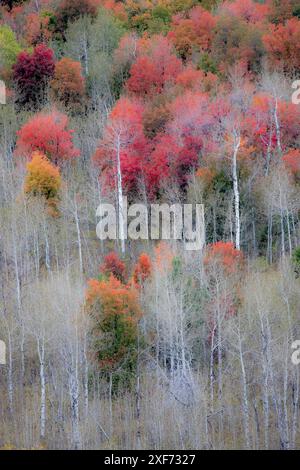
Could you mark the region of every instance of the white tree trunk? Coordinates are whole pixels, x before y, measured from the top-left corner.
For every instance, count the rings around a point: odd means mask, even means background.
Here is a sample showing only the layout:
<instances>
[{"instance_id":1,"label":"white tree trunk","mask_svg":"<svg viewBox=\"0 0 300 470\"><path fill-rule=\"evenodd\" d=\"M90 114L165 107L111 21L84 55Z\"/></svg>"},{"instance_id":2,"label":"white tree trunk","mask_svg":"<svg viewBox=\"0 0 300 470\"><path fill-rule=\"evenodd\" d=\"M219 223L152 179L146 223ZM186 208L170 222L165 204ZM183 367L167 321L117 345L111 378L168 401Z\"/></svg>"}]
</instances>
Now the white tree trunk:
<instances>
[{"instance_id":1,"label":"white tree trunk","mask_svg":"<svg viewBox=\"0 0 300 470\"><path fill-rule=\"evenodd\" d=\"M82 244L80 226L79 219L77 202L76 199L76 195L74 195L74 199L75 211L74 215L75 217L76 228L78 245L79 262L80 270L81 275L83 272L83 265L82 248Z\"/></svg>"},{"instance_id":2,"label":"white tree trunk","mask_svg":"<svg viewBox=\"0 0 300 470\"><path fill-rule=\"evenodd\" d=\"M80 433L79 424L79 387L78 376L77 365L74 369L72 365L69 374L69 389L71 405L71 412L72 428L73 442L73 446L75 450L80 449L81 445Z\"/></svg>"},{"instance_id":3,"label":"white tree trunk","mask_svg":"<svg viewBox=\"0 0 300 470\"><path fill-rule=\"evenodd\" d=\"M41 439L45 439L46 412L46 400L45 377L45 369L44 365L45 357L45 351L44 338L40 342L39 338L37 342L38 355L39 359L40 379L40 390L41 394L40 399L40 435Z\"/></svg>"},{"instance_id":4,"label":"white tree trunk","mask_svg":"<svg viewBox=\"0 0 300 470\"><path fill-rule=\"evenodd\" d=\"M121 167L120 154L120 139L118 136L117 145L117 183L118 201L119 223L119 234L121 242L121 250L124 255L125 252L125 242L124 219L124 207L123 200L122 177Z\"/></svg>"},{"instance_id":5,"label":"white tree trunk","mask_svg":"<svg viewBox=\"0 0 300 470\"><path fill-rule=\"evenodd\" d=\"M234 145L232 163L232 170L233 186L234 196L235 218L235 241L236 249L240 251L240 197L238 184L237 163L237 157L240 146L241 141L240 136L234 135Z\"/></svg>"}]
</instances>

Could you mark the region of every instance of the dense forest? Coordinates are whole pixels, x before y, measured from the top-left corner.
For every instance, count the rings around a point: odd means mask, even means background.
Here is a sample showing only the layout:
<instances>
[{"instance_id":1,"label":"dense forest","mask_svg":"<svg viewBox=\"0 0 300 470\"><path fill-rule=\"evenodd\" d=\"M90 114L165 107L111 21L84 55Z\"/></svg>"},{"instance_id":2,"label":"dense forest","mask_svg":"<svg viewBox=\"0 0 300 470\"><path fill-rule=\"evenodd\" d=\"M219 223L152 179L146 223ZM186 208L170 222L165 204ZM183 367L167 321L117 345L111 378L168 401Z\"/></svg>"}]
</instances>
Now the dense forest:
<instances>
[{"instance_id":1,"label":"dense forest","mask_svg":"<svg viewBox=\"0 0 300 470\"><path fill-rule=\"evenodd\" d=\"M300 366L292 362L293 346L300 338L300 0L0 0L0 339L6 355L0 368L0 449L300 449ZM203 204L205 213L205 248L189 252L181 240L100 240L96 233L98 206L105 203L119 207L126 196L128 203L157 204Z\"/></svg>"}]
</instances>

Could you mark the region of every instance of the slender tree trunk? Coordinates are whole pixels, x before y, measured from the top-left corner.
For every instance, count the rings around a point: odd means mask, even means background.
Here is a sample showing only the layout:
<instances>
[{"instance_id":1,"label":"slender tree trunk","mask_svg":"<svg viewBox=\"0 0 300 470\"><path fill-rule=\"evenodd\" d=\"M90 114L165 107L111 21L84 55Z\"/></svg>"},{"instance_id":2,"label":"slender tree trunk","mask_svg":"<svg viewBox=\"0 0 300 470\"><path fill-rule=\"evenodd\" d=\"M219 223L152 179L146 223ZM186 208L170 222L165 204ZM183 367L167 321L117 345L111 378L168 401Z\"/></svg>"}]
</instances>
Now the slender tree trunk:
<instances>
[{"instance_id":1,"label":"slender tree trunk","mask_svg":"<svg viewBox=\"0 0 300 470\"><path fill-rule=\"evenodd\" d=\"M75 193L74 198L75 214L74 212L75 218L76 228L77 236L78 248L79 262L80 272L82 275L83 271L83 264L82 249L82 245L81 234L79 218L78 211L78 207L76 199L76 195Z\"/></svg>"},{"instance_id":2,"label":"slender tree trunk","mask_svg":"<svg viewBox=\"0 0 300 470\"><path fill-rule=\"evenodd\" d=\"M75 450L80 449L81 445L81 442L79 426L79 387L78 376L77 363L75 367L71 366L71 369L69 375L69 387L71 403L71 410L72 426L73 442L73 446Z\"/></svg>"},{"instance_id":3,"label":"slender tree trunk","mask_svg":"<svg viewBox=\"0 0 300 470\"><path fill-rule=\"evenodd\" d=\"M240 250L240 198L238 182L237 163L237 157L240 146L241 140L239 135L234 135L234 145L232 163L232 171L233 185L234 197L235 219L235 241L236 249Z\"/></svg>"},{"instance_id":4,"label":"slender tree trunk","mask_svg":"<svg viewBox=\"0 0 300 470\"><path fill-rule=\"evenodd\" d=\"M240 328L240 324L239 326L238 336L239 344L239 354L242 376L243 401L243 411L244 429L246 445L246 449L250 449L250 443L249 422L249 408L248 401L247 382L245 368L244 360L243 356L242 343Z\"/></svg>"},{"instance_id":5,"label":"slender tree trunk","mask_svg":"<svg viewBox=\"0 0 300 470\"><path fill-rule=\"evenodd\" d=\"M121 168L120 153L120 139L118 136L117 145L117 183L118 201L119 223L119 235L121 242L121 250L124 255L125 252L125 242L124 219L124 203L123 199L122 176Z\"/></svg>"},{"instance_id":6,"label":"slender tree trunk","mask_svg":"<svg viewBox=\"0 0 300 470\"><path fill-rule=\"evenodd\" d=\"M282 152L281 141L280 126L278 116L278 100L276 96L275 101L274 116L276 132L277 146L280 153L281 154Z\"/></svg>"},{"instance_id":7,"label":"slender tree trunk","mask_svg":"<svg viewBox=\"0 0 300 470\"><path fill-rule=\"evenodd\" d=\"M45 350L44 339L37 341L37 345L39 361L40 377L40 390L41 394L40 399L40 434L41 440L45 438L46 413L46 400L45 377Z\"/></svg>"}]
</instances>

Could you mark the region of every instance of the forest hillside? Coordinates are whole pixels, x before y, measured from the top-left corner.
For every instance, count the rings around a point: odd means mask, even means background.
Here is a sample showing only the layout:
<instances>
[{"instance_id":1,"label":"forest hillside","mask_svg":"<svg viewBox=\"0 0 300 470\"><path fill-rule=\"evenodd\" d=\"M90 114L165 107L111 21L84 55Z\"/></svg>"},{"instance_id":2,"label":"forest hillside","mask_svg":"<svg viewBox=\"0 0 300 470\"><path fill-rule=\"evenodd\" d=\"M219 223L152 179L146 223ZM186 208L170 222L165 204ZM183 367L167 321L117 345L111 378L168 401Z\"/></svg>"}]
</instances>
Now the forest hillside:
<instances>
[{"instance_id":1,"label":"forest hillside","mask_svg":"<svg viewBox=\"0 0 300 470\"><path fill-rule=\"evenodd\" d=\"M0 0L0 436L0 449L300 449L300 0ZM203 238L197 249L189 249L186 236L156 233L157 237L141 236L150 216L137 213L161 205L172 212L175 221L177 208L199 207L191 216L190 229ZM108 227L109 236L101 237L104 208L116 208L115 226ZM126 237L124 210L131 207L127 215L137 217L131 228L137 237Z\"/></svg>"}]
</instances>

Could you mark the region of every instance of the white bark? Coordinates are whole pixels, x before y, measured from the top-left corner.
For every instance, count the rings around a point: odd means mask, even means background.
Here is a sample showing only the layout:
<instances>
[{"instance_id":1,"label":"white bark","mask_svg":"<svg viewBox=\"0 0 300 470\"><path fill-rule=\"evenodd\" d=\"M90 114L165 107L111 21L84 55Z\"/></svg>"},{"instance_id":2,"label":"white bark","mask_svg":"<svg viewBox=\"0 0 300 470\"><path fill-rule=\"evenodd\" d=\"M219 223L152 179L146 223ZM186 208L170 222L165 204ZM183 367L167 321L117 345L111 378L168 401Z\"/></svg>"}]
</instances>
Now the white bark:
<instances>
[{"instance_id":1,"label":"white bark","mask_svg":"<svg viewBox=\"0 0 300 470\"><path fill-rule=\"evenodd\" d=\"M40 434L41 440L45 438L46 415L46 391L45 384L46 386L45 375L45 346L43 337L40 341L39 337L37 340L37 347L39 360L40 380L40 394L41 392L40 401Z\"/></svg>"},{"instance_id":2,"label":"white bark","mask_svg":"<svg viewBox=\"0 0 300 470\"><path fill-rule=\"evenodd\" d=\"M235 241L236 249L240 251L240 198L238 181L237 164L237 157L241 142L240 134L234 133L234 142L232 162L232 171L233 185L234 197L235 219Z\"/></svg>"},{"instance_id":3,"label":"white bark","mask_svg":"<svg viewBox=\"0 0 300 470\"><path fill-rule=\"evenodd\" d=\"M122 176L121 168L120 151L121 145L120 141L120 137L118 135L117 142L117 148L116 152L117 160L117 192L118 196L119 228L119 234L121 242L121 250L124 255L125 252L125 242L124 219L124 204L123 199Z\"/></svg>"}]
</instances>

